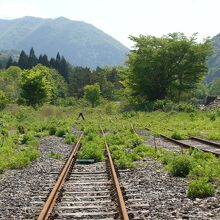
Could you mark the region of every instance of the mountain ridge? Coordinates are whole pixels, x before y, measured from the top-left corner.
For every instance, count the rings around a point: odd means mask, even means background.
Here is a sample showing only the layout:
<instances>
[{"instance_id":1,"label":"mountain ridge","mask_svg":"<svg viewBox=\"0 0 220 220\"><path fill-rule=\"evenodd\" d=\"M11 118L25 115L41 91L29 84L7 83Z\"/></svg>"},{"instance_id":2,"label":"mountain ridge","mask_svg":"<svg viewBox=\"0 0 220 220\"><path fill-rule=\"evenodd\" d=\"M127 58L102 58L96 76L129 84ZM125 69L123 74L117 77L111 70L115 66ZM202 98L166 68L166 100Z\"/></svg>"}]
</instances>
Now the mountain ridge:
<instances>
[{"instance_id":1,"label":"mountain ridge","mask_svg":"<svg viewBox=\"0 0 220 220\"><path fill-rule=\"evenodd\" d=\"M33 47L37 55L42 54L48 54L49 57L54 57L59 51L71 64L79 66L87 66L93 68L107 66L123 65L123 64L126 59L126 54L128 53L129 49L112 37L101 30L90 24L83 21L73 21L64 17L60 17L53 19L48 18L46 19L27 16L26 17L10 20L6 20L0 19L0 26L1 30L0 37L0 50L24 50L27 52Z\"/></svg>"}]
</instances>

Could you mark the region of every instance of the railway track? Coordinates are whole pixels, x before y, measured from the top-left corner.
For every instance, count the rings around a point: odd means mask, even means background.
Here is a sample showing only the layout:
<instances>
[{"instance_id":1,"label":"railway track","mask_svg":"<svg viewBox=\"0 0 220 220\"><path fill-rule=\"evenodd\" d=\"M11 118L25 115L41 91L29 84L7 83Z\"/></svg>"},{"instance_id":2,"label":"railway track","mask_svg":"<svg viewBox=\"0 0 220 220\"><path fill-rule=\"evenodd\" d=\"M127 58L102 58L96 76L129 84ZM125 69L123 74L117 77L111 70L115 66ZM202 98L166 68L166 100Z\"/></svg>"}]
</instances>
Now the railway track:
<instances>
[{"instance_id":1,"label":"railway track","mask_svg":"<svg viewBox=\"0 0 220 220\"><path fill-rule=\"evenodd\" d=\"M113 219L121 219L128 220L129 218L121 189L107 143L105 141L106 151L106 161L92 164L75 164L77 156L77 153L80 147L80 143L81 135L70 156L47 199L37 219L39 220L54 219L104 219L108 220Z\"/></svg>"},{"instance_id":2,"label":"railway track","mask_svg":"<svg viewBox=\"0 0 220 220\"><path fill-rule=\"evenodd\" d=\"M161 134L159 134L160 137L170 142L178 145L185 149L190 148L202 150L202 151L215 154L216 156L220 156L220 144L215 142L203 139L196 137L190 137L190 139L186 140L176 140L174 139ZM145 128L146 130L151 131L149 128Z\"/></svg>"}]
</instances>

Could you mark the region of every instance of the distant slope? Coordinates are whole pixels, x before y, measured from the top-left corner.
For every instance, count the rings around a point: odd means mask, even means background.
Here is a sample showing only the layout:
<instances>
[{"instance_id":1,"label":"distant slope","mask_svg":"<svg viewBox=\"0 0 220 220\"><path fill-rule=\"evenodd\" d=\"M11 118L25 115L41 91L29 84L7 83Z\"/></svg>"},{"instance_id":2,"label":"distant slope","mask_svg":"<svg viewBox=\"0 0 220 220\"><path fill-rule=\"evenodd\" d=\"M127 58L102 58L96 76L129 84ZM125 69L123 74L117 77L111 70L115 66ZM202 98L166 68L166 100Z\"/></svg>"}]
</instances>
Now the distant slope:
<instances>
[{"instance_id":1,"label":"distant slope","mask_svg":"<svg viewBox=\"0 0 220 220\"><path fill-rule=\"evenodd\" d=\"M213 50L213 55L209 57L208 63L209 69L209 73L207 77L207 82L211 82L214 78L219 77L220 77L220 34L219 34L212 38L213 46L214 52Z\"/></svg>"},{"instance_id":2,"label":"distant slope","mask_svg":"<svg viewBox=\"0 0 220 220\"><path fill-rule=\"evenodd\" d=\"M2 50L4 51L0 51L0 69L5 68L6 65L9 58L9 57L13 57L11 58L15 61L17 61L20 55L20 52L15 50Z\"/></svg>"},{"instance_id":3,"label":"distant slope","mask_svg":"<svg viewBox=\"0 0 220 220\"><path fill-rule=\"evenodd\" d=\"M46 54L50 57L55 57L58 51L71 63L75 65L86 66L94 68L98 66L102 67L105 66L122 65L126 59L126 55L128 51L126 47L116 40L95 27L87 23L79 21L73 21L62 17L55 19L46 19L30 17L25 17L20 19L10 20L0 20L0 50L9 50L13 49L20 50L24 49L27 53L33 46L37 55L42 54Z\"/></svg>"}]
</instances>

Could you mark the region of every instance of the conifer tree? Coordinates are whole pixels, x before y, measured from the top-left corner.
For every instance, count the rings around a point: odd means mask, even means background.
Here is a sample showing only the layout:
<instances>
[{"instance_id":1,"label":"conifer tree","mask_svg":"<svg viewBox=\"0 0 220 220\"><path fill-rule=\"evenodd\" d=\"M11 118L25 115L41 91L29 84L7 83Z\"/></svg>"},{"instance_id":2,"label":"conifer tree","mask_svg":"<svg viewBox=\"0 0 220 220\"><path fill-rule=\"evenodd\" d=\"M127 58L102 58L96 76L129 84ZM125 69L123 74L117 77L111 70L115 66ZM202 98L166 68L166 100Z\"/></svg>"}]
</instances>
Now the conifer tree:
<instances>
[{"instance_id":1,"label":"conifer tree","mask_svg":"<svg viewBox=\"0 0 220 220\"><path fill-rule=\"evenodd\" d=\"M48 58L46 54L44 54L42 58L42 64L45 66L49 67L50 66L49 63Z\"/></svg>"},{"instance_id":2,"label":"conifer tree","mask_svg":"<svg viewBox=\"0 0 220 220\"><path fill-rule=\"evenodd\" d=\"M17 65L22 69L28 69L28 65L29 67L28 62L28 57L26 53L22 50L19 57L18 64Z\"/></svg>"},{"instance_id":3,"label":"conifer tree","mask_svg":"<svg viewBox=\"0 0 220 220\"><path fill-rule=\"evenodd\" d=\"M56 58L56 66L55 64L56 69L60 70L58 69L60 69L60 65L61 59L59 52L58 51ZM60 71L59 70L59 72L60 72Z\"/></svg>"},{"instance_id":4,"label":"conifer tree","mask_svg":"<svg viewBox=\"0 0 220 220\"><path fill-rule=\"evenodd\" d=\"M63 56L62 57L60 63L59 70L58 70L62 76L63 76L67 83L68 81L68 64Z\"/></svg>"},{"instance_id":5,"label":"conifer tree","mask_svg":"<svg viewBox=\"0 0 220 220\"><path fill-rule=\"evenodd\" d=\"M50 61L50 66L51 68L55 68L56 70L56 60L53 58L51 58Z\"/></svg>"},{"instance_id":6,"label":"conifer tree","mask_svg":"<svg viewBox=\"0 0 220 220\"><path fill-rule=\"evenodd\" d=\"M28 59L28 65L30 69L37 65L38 61L37 57L36 56L33 48L31 48Z\"/></svg>"}]
</instances>

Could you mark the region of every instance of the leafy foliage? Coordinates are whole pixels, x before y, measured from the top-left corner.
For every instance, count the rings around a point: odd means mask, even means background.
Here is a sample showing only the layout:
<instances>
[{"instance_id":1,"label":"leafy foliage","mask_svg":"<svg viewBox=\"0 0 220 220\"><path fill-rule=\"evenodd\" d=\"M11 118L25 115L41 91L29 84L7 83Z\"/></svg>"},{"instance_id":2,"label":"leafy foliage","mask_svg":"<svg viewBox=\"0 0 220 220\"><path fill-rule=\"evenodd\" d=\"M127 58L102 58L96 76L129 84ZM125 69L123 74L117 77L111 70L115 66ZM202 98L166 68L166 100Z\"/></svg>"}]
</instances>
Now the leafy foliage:
<instances>
[{"instance_id":1,"label":"leafy foliage","mask_svg":"<svg viewBox=\"0 0 220 220\"><path fill-rule=\"evenodd\" d=\"M202 43L196 43L196 37L194 36L188 39L183 33L174 33L160 38L149 36L131 37L129 38L135 42L135 48L129 55L129 59L127 63L129 68L129 74L127 80L127 84L131 89L133 95L137 97L139 102L144 102L148 100L152 101L158 99L163 99L168 98L176 100L181 100L183 93L195 89L197 85L203 78L207 71L207 66L206 61L207 57L210 53L210 42L207 40Z\"/></svg>"},{"instance_id":2,"label":"leafy foliage","mask_svg":"<svg viewBox=\"0 0 220 220\"><path fill-rule=\"evenodd\" d=\"M63 88L66 85L62 82L62 78L55 73L57 72L52 72L47 68L40 65L37 65L37 66L30 70L24 70L21 74L21 90L22 88L21 96L26 104L30 105L35 107L41 105L46 102L52 102L58 98L59 92L64 94Z\"/></svg>"},{"instance_id":3,"label":"leafy foliage","mask_svg":"<svg viewBox=\"0 0 220 220\"><path fill-rule=\"evenodd\" d=\"M169 171L174 175L172 176L186 177L188 175L192 168L192 163L190 157L186 155L180 155L178 156L173 158L172 162L168 165L168 167Z\"/></svg>"},{"instance_id":4,"label":"leafy foliage","mask_svg":"<svg viewBox=\"0 0 220 220\"><path fill-rule=\"evenodd\" d=\"M99 103L100 95L100 86L97 84L93 84L95 85L88 85L84 87L85 93L85 99L89 101L92 105L92 107L94 107Z\"/></svg>"},{"instance_id":5,"label":"leafy foliage","mask_svg":"<svg viewBox=\"0 0 220 220\"><path fill-rule=\"evenodd\" d=\"M187 193L187 196L192 199L197 198L203 198L207 197L214 196L215 193L215 189L213 185L212 184L207 182L207 180L203 179L197 179L199 180L192 181L189 185Z\"/></svg>"}]
</instances>

